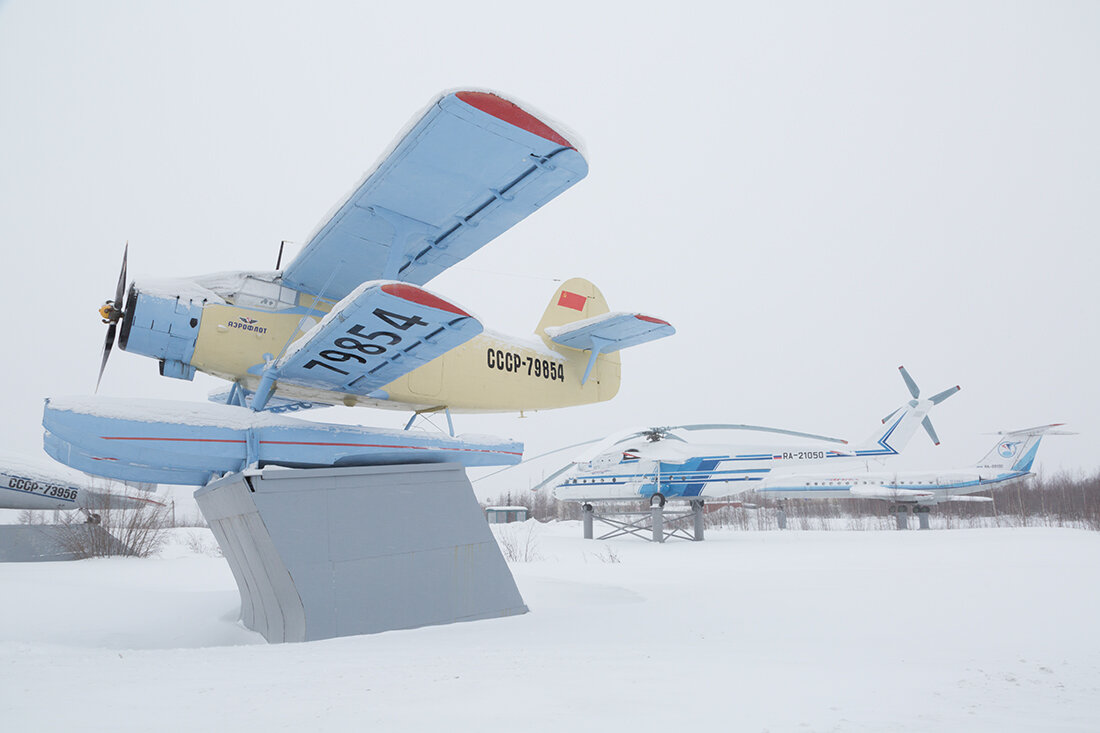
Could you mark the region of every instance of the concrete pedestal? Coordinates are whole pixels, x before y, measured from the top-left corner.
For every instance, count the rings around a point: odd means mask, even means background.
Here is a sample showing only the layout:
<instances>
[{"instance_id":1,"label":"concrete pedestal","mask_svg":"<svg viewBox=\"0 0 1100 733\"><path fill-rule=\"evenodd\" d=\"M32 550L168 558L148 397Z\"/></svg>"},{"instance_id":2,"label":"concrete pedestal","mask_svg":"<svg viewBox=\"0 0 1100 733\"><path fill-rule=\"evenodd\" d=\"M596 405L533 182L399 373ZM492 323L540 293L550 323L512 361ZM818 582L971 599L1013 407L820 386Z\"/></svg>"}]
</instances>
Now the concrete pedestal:
<instances>
[{"instance_id":1,"label":"concrete pedestal","mask_svg":"<svg viewBox=\"0 0 1100 733\"><path fill-rule=\"evenodd\" d=\"M426 464L421 465L312 469L271 468L228 475L195 492L195 497L233 571L241 596L241 621L271 642L303 641L521 614L527 610L460 464Z\"/></svg>"}]
</instances>

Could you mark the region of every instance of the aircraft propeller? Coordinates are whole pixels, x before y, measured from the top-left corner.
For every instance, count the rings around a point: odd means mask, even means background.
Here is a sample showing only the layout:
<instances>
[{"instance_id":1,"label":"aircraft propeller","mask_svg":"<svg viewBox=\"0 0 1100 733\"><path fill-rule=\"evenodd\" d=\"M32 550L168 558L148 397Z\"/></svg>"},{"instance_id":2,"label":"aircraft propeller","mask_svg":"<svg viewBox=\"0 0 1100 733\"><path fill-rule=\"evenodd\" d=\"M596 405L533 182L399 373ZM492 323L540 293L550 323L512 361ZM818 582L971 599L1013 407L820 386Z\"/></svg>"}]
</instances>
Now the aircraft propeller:
<instances>
[{"instance_id":1,"label":"aircraft propeller","mask_svg":"<svg viewBox=\"0 0 1100 733\"><path fill-rule=\"evenodd\" d=\"M916 400L920 398L920 390L918 386L903 366L899 366L900 373L912 397ZM961 387L956 385L927 398L933 405L937 405L959 391ZM921 424L934 444L938 446L940 442L931 422L930 417L926 415L923 419ZM901 408L884 417L882 421L884 423L894 416ZM916 402L910 403L915 406Z\"/></svg>"},{"instance_id":2,"label":"aircraft propeller","mask_svg":"<svg viewBox=\"0 0 1100 733\"><path fill-rule=\"evenodd\" d=\"M105 301L104 305L100 307L99 312L104 324L109 324L106 336L96 388L97 392L109 357L115 342L118 321L123 317L123 300L125 292L127 269L128 243L125 245L121 268L114 299Z\"/></svg>"}]
</instances>

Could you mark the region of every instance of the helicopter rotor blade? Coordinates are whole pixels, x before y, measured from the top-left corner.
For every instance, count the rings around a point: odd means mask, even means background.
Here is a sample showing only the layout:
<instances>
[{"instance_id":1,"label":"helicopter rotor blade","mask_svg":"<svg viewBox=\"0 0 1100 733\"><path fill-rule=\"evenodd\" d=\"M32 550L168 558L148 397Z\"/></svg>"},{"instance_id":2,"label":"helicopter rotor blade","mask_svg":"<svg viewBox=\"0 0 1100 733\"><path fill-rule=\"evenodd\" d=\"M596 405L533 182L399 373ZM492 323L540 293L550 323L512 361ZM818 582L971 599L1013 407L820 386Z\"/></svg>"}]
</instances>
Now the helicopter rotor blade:
<instances>
[{"instance_id":1,"label":"helicopter rotor blade","mask_svg":"<svg viewBox=\"0 0 1100 733\"><path fill-rule=\"evenodd\" d=\"M921 423L927 433L935 445L940 445L940 442L929 417L925 416Z\"/></svg>"},{"instance_id":2,"label":"helicopter rotor blade","mask_svg":"<svg viewBox=\"0 0 1100 733\"><path fill-rule=\"evenodd\" d=\"M920 392L919 388L906 370L904 366L899 366L899 370L904 381L914 399L919 398Z\"/></svg>"},{"instance_id":3,"label":"helicopter rotor blade","mask_svg":"<svg viewBox=\"0 0 1100 733\"><path fill-rule=\"evenodd\" d=\"M957 385L936 394L928 399L936 406L957 392L961 390L961 387Z\"/></svg>"},{"instance_id":4,"label":"helicopter rotor blade","mask_svg":"<svg viewBox=\"0 0 1100 733\"><path fill-rule=\"evenodd\" d=\"M689 431L700 430L739 430L763 432L844 444L848 441L834 437L762 426L743 424L687 424L689 425L672 426L667 429L672 430L685 430Z\"/></svg>"}]
</instances>

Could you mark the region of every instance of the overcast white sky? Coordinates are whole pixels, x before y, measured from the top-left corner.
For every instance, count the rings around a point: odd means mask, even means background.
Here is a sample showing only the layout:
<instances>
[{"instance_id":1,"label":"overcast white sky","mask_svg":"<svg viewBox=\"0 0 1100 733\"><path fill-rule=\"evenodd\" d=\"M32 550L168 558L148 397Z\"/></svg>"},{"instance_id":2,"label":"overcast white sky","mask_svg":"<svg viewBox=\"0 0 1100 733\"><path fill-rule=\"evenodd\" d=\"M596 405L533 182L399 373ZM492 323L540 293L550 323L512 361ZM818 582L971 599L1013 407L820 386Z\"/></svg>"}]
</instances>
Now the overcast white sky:
<instances>
[{"instance_id":1,"label":"overcast white sky","mask_svg":"<svg viewBox=\"0 0 1100 733\"><path fill-rule=\"evenodd\" d=\"M932 413L943 445L935 449L919 434L896 467L958 466L978 460L992 443L986 432L1063 421L1082 435L1046 440L1039 459L1044 469L1096 470L1099 431L1100 276L1100 3L553 3L286 3L0 2L0 226L9 328L2 352L3 449L41 456L41 398L93 391L105 331L94 311L113 291L124 241L130 241L131 277L167 277L233 269L271 269L281 238L301 242L414 113L440 90L461 86L493 87L528 101L582 134L588 149L591 175L566 194L428 286L478 312L491 328L530 335L560 277L585 276L600 285L613 309L644 310L674 323L678 336L624 352L623 390L608 404L535 414L457 417L459 430L522 438L532 453L631 426L701 421L752 422L861 439L908 396L895 368L904 363L927 394L961 383L964 390ZM199 400L219 382L201 375L192 384L160 378L154 361L115 350L101 393ZM387 411L332 409L311 416L394 427L406 416Z\"/></svg>"}]
</instances>

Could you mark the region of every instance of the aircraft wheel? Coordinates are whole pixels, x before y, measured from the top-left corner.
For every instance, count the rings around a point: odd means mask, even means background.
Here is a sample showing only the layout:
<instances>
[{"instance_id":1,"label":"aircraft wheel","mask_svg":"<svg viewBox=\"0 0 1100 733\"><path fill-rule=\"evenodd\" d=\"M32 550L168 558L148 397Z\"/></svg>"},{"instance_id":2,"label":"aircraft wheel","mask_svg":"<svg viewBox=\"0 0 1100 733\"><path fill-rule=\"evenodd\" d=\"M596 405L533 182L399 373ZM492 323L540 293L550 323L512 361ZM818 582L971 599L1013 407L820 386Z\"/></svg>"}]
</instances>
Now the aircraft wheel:
<instances>
[{"instance_id":1,"label":"aircraft wheel","mask_svg":"<svg viewBox=\"0 0 1100 733\"><path fill-rule=\"evenodd\" d=\"M658 492L651 496L650 503L651 507L655 506L659 506L661 507L665 506L666 501L666 497L662 494Z\"/></svg>"},{"instance_id":2,"label":"aircraft wheel","mask_svg":"<svg viewBox=\"0 0 1100 733\"><path fill-rule=\"evenodd\" d=\"M89 513L85 523L97 525L100 524L102 520L101 515L94 513Z\"/></svg>"}]
</instances>

